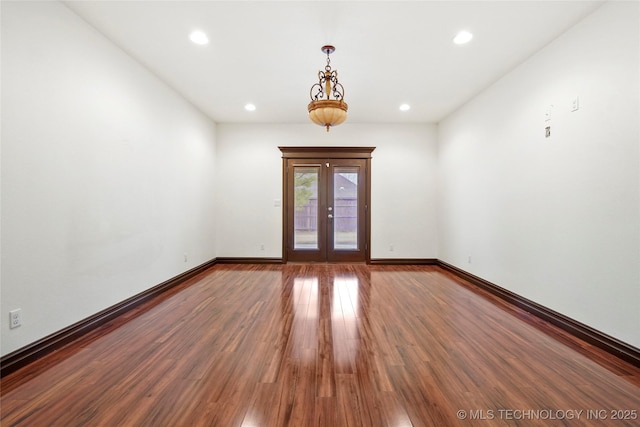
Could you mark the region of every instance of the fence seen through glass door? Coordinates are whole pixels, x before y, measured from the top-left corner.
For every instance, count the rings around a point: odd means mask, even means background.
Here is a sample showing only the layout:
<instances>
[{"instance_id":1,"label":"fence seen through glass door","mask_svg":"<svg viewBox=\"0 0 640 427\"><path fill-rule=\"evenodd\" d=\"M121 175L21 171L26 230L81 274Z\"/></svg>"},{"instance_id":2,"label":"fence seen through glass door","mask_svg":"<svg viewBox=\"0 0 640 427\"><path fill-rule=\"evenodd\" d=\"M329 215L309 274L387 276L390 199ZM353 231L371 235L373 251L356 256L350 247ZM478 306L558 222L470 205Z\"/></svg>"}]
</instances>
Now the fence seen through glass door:
<instances>
[{"instance_id":1,"label":"fence seen through glass door","mask_svg":"<svg viewBox=\"0 0 640 427\"><path fill-rule=\"evenodd\" d=\"M293 166L294 182L294 249L299 250L319 250L318 225L318 183L320 174L319 167L315 166Z\"/></svg>"},{"instance_id":2,"label":"fence seen through glass door","mask_svg":"<svg viewBox=\"0 0 640 427\"><path fill-rule=\"evenodd\" d=\"M357 167L333 167L333 202L329 210L333 210L333 250L357 250L359 241L358 236L358 192L359 170Z\"/></svg>"}]
</instances>

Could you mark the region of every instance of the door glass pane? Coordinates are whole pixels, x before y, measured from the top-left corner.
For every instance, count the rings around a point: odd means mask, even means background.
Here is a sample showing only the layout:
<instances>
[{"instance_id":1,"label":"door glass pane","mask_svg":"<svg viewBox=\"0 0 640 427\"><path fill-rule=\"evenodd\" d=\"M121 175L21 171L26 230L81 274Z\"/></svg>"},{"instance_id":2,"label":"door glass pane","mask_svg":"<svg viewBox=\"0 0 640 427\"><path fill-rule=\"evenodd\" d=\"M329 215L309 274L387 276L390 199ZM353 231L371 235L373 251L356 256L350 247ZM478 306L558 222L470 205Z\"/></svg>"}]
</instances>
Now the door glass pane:
<instances>
[{"instance_id":1,"label":"door glass pane","mask_svg":"<svg viewBox=\"0 0 640 427\"><path fill-rule=\"evenodd\" d=\"M318 189L319 167L306 167L294 167L294 249L318 249Z\"/></svg>"},{"instance_id":2,"label":"door glass pane","mask_svg":"<svg viewBox=\"0 0 640 427\"><path fill-rule=\"evenodd\" d=\"M334 185L333 216L334 250L358 250L358 167L334 167L333 181Z\"/></svg>"}]
</instances>

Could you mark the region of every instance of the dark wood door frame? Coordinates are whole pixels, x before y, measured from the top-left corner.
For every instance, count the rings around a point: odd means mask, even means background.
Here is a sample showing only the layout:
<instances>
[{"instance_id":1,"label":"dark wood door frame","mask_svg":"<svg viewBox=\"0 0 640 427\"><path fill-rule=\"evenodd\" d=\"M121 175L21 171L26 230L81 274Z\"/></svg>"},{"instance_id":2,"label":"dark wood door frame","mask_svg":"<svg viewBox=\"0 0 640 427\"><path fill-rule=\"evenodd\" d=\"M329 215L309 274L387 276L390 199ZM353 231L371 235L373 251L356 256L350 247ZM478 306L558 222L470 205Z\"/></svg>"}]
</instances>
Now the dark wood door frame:
<instances>
[{"instance_id":1,"label":"dark wood door frame","mask_svg":"<svg viewBox=\"0 0 640 427\"><path fill-rule=\"evenodd\" d=\"M282 151L283 167L283 207L282 258L285 263L288 261L288 247L287 230L293 218L290 218L287 202L289 199L287 180L287 168L288 160L293 159L361 159L365 161L365 177L366 183L365 198L365 202L366 209L364 217L365 225L365 259L366 263L370 263L370 241L371 229L370 225L371 211L371 154L375 149L375 147L277 147Z\"/></svg>"}]
</instances>

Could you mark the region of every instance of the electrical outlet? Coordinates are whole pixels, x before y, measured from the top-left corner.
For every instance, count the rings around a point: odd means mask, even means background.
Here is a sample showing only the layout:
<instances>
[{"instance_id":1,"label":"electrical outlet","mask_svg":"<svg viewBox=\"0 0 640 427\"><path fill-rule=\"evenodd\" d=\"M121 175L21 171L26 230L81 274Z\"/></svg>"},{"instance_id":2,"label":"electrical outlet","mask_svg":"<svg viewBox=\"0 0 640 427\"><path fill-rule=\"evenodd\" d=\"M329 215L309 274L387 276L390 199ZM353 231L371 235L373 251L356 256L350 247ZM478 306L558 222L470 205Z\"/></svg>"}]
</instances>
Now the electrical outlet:
<instances>
[{"instance_id":1,"label":"electrical outlet","mask_svg":"<svg viewBox=\"0 0 640 427\"><path fill-rule=\"evenodd\" d=\"M472 260L472 258L470 254L468 257L468 263L471 264Z\"/></svg>"},{"instance_id":2,"label":"electrical outlet","mask_svg":"<svg viewBox=\"0 0 640 427\"><path fill-rule=\"evenodd\" d=\"M21 309L16 309L9 312L10 316L10 329L13 329L18 327L21 326L22 322L21 313Z\"/></svg>"},{"instance_id":3,"label":"electrical outlet","mask_svg":"<svg viewBox=\"0 0 640 427\"><path fill-rule=\"evenodd\" d=\"M188 260L188 254L186 253L184 253L184 262L187 262Z\"/></svg>"},{"instance_id":4,"label":"electrical outlet","mask_svg":"<svg viewBox=\"0 0 640 427\"><path fill-rule=\"evenodd\" d=\"M265 250L265 245L263 244L260 245L260 250L263 251Z\"/></svg>"},{"instance_id":5,"label":"electrical outlet","mask_svg":"<svg viewBox=\"0 0 640 427\"><path fill-rule=\"evenodd\" d=\"M394 250L394 245L392 244L390 244L389 249L389 251L393 252Z\"/></svg>"}]
</instances>

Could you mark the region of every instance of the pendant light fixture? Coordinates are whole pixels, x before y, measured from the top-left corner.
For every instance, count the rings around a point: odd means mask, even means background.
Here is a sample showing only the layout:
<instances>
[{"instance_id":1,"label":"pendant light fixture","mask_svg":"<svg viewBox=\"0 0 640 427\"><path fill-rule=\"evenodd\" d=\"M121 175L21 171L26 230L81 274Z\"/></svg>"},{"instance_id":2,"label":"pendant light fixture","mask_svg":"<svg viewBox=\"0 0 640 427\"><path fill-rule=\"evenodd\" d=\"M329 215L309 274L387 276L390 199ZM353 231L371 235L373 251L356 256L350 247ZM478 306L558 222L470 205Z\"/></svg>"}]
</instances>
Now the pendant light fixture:
<instances>
[{"instance_id":1,"label":"pendant light fixture","mask_svg":"<svg viewBox=\"0 0 640 427\"><path fill-rule=\"evenodd\" d=\"M324 71L320 70L318 74L319 82L312 85L310 92L311 101L308 105L308 109L310 120L321 126L325 126L328 132L331 126L336 126L346 121L348 105L344 101L344 88L338 81L338 75L337 70L332 70L330 64L330 54L335 51L335 47L328 45L324 45L321 49L327 56L327 64Z\"/></svg>"}]
</instances>

